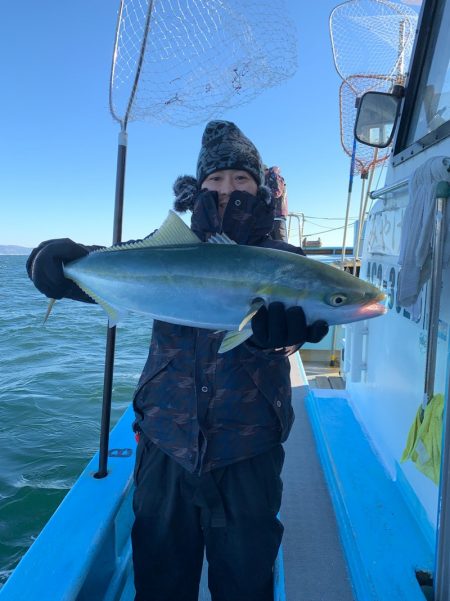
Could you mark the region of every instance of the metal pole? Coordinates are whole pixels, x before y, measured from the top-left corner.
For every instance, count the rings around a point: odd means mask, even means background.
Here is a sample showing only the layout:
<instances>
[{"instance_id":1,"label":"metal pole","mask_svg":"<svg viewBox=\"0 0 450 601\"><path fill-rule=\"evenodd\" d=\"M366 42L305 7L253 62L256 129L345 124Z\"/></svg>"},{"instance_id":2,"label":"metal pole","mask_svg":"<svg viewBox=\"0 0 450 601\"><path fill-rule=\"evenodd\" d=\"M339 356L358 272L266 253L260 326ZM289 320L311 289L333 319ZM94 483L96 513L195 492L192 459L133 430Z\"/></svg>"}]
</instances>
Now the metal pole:
<instances>
[{"instance_id":1,"label":"metal pole","mask_svg":"<svg viewBox=\"0 0 450 601\"><path fill-rule=\"evenodd\" d=\"M337 326L335 325L333 326L332 327L332 340L330 358L329 366L334 368L337 364L336 348L337 338Z\"/></svg>"},{"instance_id":2,"label":"metal pole","mask_svg":"<svg viewBox=\"0 0 450 601\"><path fill-rule=\"evenodd\" d=\"M448 401L450 392L450 382L447 382L446 397L443 422L444 427L442 448L443 452L441 463L438 509L435 573L434 577L435 601L450 601L450 492L449 488L450 478L450 413L448 409ZM435 244L436 254L433 263L429 335L432 334L433 345L436 346L438 329L440 295L442 284L442 259L447 207L447 202L450 195L450 184L446 182L440 182L437 187L437 207ZM433 392L435 366L427 357L427 366L425 392L429 401ZM434 347L433 358L435 364L436 351Z\"/></svg>"},{"instance_id":3,"label":"metal pole","mask_svg":"<svg viewBox=\"0 0 450 601\"><path fill-rule=\"evenodd\" d=\"M346 242L347 230L349 217L349 213L351 200L353 183L354 171L355 160L356 154L356 137L354 137L353 144L351 160L350 169L350 173L348 190L346 212L344 225L344 229L342 247L342 254L341 269L344 270L345 264Z\"/></svg>"},{"instance_id":4,"label":"metal pole","mask_svg":"<svg viewBox=\"0 0 450 601\"><path fill-rule=\"evenodd\" d=\"M110 424L112 391L115 347L116 331L115 327L108 328L107 333L104 377L102 410L99 455L99 470L93 477L100 478L107 476L107 468ZM115 201L115 205L113 229L113 245L121 242L122 230L125 173L126 165L127 141L127 135L126 131L122 130L119 135L117 161Z\"/></svg>"},{"instance_id":5,"label":"metal pole","mask_svg":"<svg viewBox=\"0 0 450 601\"><path fill-rule=\"evenodd\" d=\"M381 189L370 192L369 197L373 200L377 199L389 193L392 193L402 188L407 187L409 183L409 179L405 179L399 181L394 184L381 188Z\"/></svg>"},{"instance_id":6,"label":"metal pole","mask_svg":"<svg viewBox=\"0 0 450 601\"><path fill-rule=\"evenodd\" d=\"M450 471L449 448L448 435L450 435L450 412L448 409L448 393L450 382L447 385L447 397L445 403L443 422L444 431L443 442L443 452L440 477L438 514L438 521L436 547L436 559L434 581L435 601L450 601L450 596L449 569L450 547Z\"/></svg>"},{"instance_id":7,"label":"metal pole","mask_svg":"<svg viewBox=\"0 0 450 601\"><path fill-rule=\"evenodd\" d=\"M368 172L364 170L361 174L361 182L362 180L361 193L360 204L359 217L357 235L355 242L354 251L354 275L356 275L356 269L359 252L360 235L362 232L362 223L364 219L364 213L363 215L364 208L365 188L366 180L368 176Z\"/></svg>"},{"instance_id":8,"label":"metal pole","mask_svg":"<svg viewBox=\"0 0 450 601\"><path fill-rule=\"evenodd\" d=\"M362 202L360 213L358 228L356 246L354 253L354 267L353 274L356 275L357 269L357 264L359 256L360 250L361 240L365 222L369 195L372 184L373 177L377 162L378 148L376 148L374 153L374 157L372 167L370 170L370 174L367 186L367 191L364 200L364 204L361 197L361 204ZM367 172L366 175L367 178Z\"/></svg>"},{"instance_id":9,"label":"metal pole","mask_svg":"<svg viewBox=\"0 0 450 601\"><path fill-rule=\"evenodd\" d=\"M434 393L434 386L437 348L440 301L442 282L442 264L443 246L445 234L443 227L443 221L445 220L446 206L446 199L439 195L436 200L436 217L431 280L429 320L428 323L428 337L425 374L424 391L424 408L431 399Z\"/></svg>"},{"instance_id":10,"label":"metal pole","mask_svg":"<svg viewBox=\"0 0 450 601\"><path fill-rule=\"evenodd\" d=\"M291 228L292 220L293 218L297 219L298 230L299 242L298 241L299 246L302 246L302 242L304 222L304 214L302 213L294 213L290 212L292 213L288 213L288 240L290 240Z\"/></svg>"},{"instance_id":11,"label":"metal pole","mask_svg":"<svg viewBox=\"0 0 450 601\"><path fill-rule=\"evenodd\" d=\"M113 101L113 93L116 64L119 49L120 37L120 26L122 21L124 8L124 0L121 0L117 21L114 48L110 75L109 98L110 113L121 125L121 130L119 134L116 177L115 204L113 231L113 245L121 242L122 232L123 208L127 145L127 126L131 113L137 90L143 64L148 35L150 30L150 26L153 7L153 0L149 0L148 5L145 24L136 69L128 102L123 119L116 112ZM107 468L111 407L116 328L112 326L107 331L102 411L99 456L99 470L94 476L101 479L107 475Z\"/></svg>"}]
</instances>

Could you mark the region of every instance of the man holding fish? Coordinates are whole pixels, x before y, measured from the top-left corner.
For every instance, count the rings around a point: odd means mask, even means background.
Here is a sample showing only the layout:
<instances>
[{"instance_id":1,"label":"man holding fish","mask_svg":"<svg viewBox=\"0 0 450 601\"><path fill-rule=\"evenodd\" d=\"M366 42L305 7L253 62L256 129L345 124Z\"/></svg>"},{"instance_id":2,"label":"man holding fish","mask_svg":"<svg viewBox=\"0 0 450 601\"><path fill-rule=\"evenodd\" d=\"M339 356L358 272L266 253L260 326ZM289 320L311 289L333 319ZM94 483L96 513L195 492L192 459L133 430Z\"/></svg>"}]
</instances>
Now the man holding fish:
<instances>
[{"instance_id":1,"label":"man holding fish","mask_svg":"<svg viewBox=\"0 0 450 601\"><path fill-rule=\"evenodd\" d=\"M327 323L339 323L381 315L379 290L353 277L303 257L302 249L271 239L274 215L269 191L264 185L263 161L253 143L230 121L212 121L206 125L197 165L197 177L180 176L174 186L176 211L192 211L190 230L174 212L155 234L139 242L87 254L92 249L66 239L46 241L31 253L26 269L37 288L51 299L68 298L102 304L114 324L125 310L141 311L155 318L149 355L134 396L135 427L139 440L135 466L134 524L132 532L136 601L197 601L204 549L209 563L209 586L213 601L273 601L273 568L284 529L276 516L281 505L283 446L293 422L288 356L306 342L318 342L328 333Z\"/></svg>"}]
</instances>

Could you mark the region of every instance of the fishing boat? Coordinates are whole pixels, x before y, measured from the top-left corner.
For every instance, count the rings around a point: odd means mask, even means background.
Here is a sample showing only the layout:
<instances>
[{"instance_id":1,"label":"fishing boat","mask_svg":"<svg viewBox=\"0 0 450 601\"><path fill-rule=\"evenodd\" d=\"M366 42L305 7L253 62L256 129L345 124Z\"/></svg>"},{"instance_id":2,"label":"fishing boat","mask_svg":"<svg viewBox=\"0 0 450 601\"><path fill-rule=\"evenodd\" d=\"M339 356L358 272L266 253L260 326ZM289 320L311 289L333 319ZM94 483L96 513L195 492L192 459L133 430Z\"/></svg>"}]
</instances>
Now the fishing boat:
<instances>
[{"instance_id":1,"label":"fishing boat","mask_svg":"<svg viewBox=\"0 0 450 601\"><path fill-rule=\"evenodd\" d=\"M421 10L407 82L387 92L367 92L360 101L355 133L359 142L386 148L394 138L384 186L370 193L374 203L368 215L360 266L360 277L380 286L388 294L388 313L380 318L348 325L344 327L341 363L312 377L315 367L306 355L291 357L294 408L297 418L286 446L283 502L280 515L286 530L275 568L274 600L394 601L450 601L450 413L446 411L449 393L450 363L450 277L448 245L450 181L450 49L448 38L450 27L450 0L425 0ZM127 601L134 596L132 572L130 533L132 518L133 470L136 446L131 429L133 414L129 408L101 447L0 591L0 601L38 600L59 601ZM418 245L420 237L426 253L427 271L412 302L399 302L400 287L414 279L414 271L408 272L407 244ZM210 599L204 576L199 599Z\"/></svg>"}]
</instances>

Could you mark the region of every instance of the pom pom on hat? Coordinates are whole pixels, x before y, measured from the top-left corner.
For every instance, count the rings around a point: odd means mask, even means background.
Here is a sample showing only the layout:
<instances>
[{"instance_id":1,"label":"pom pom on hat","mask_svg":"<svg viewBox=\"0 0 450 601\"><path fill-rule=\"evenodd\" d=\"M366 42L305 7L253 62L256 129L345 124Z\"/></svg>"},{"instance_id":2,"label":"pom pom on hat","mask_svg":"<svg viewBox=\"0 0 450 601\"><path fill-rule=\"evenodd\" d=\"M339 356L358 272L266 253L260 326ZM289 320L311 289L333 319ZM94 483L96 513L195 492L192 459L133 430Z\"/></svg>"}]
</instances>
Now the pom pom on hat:
<instances>
[{"instance_id":1,"label":"pom pom on hat","mask_svg":"<svg viewBox=\"0 0 450 601\"><path fill-rule=\"evenodd\" d=\"M175 196L174 209L179 212L185 212L188 210L193 210L195 198L199 190L197 181L194 177L185 175L186 176L179 176L173 184L173 189Z\"/></svg>"}]
</instances>

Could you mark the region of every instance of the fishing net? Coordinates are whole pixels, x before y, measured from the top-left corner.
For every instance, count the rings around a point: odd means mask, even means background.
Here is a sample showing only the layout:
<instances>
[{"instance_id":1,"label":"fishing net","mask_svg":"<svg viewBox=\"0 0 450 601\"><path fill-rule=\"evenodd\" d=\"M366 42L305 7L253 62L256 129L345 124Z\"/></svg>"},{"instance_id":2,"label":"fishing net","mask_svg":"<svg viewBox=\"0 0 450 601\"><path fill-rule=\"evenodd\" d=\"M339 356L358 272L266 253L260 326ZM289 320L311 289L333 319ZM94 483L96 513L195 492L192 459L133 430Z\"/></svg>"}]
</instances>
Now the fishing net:
<instances>
[{"instance_id":1,"label":"fishing net","mask_svg":"<svg viewBox=\"0 0 450 601\"><path fill-rule=\"evenodd\" d=\"M375 167L387 159L390 154L390 149L377 149L358 143L354 144L354 128L357 111L356 102L367 91L391 92L394 85L404 85L414 42L417 22L417 13L408 6L386 0L350 0L338 6L331 12L329 24L334 63L337 71L343 80L339 91L341 145L346 153L354 159L355 171L365 175L371 167Z\"/></svg>"},{"instance_id":2,"label":"fishing net","mask_svg":"<svg viewBox=\"0 0 450 601\"><path fill-rule=\"evenodd\" d=\"M284 0L148 0L122 0L119 14L110 84L110 107L113 117L119 121L146 120L166 122L180 126L190 126L220 115L225 110L248 102L265 89L277 85L294 74L297 66L296 33L293 25L287 14Z\"/></svg>"},{"instance_id":3,"label":"fishing net","mask_svg":"<svg viewBox=\"0 0 450 601\"><path fill-rule=\"evenodd\" d=\"M361 174L367 173L369 169L381 163L387 159L391 152L391 148L377 149L357 142L354 150L354 128L357 111L356 103L358 98L367 90L385 92L390 92L395 81L395 77L372 77L355 75L349 77L346 81L342 82L339 91L340 119L340 134L342 149L351 157L354 151L355 171Z\"/></svg>"},{"instance_id":4,"label":"fishing net","mask_svg":"<svg viewBox=\"0 0 450 601\"><path fill-rule=\"evenodd\" d=\"M333 54L336 69L343 80L347 80L349 76L360 73L370 76L396 77L396 83L403 84L413 46L417 23L417 13L406 5L386 0L350 0L336 7L330 15L330 31Z\"/></svg>"},{"instance_id":5,"label":"fishing net","mask_svg":"<svg viewBox=\"0 0 450 601\"><path fill-rule=\"evenodd\" d=\"M363 224L373 175L376 167L384 162L390 154L390 148L378 149L357 142L354 136L354 129L357 110L357 100L367 91L390 92L395 84L404 85L414 42L417 22L417 14L412 8L389 0L349 0L335 7L330 16L329 25L334 63L338 73L343 80L339 93L340 115L340 135L342 148L351 158L351 164L342 253L342 268L344 268L346 238L349 210L351 200L354 171L360 173L362 178L361 197L358 234L354 252L356 269ZM367 190L365 192L365 179L370 172Z\"/></svg>"}]
</instances>

